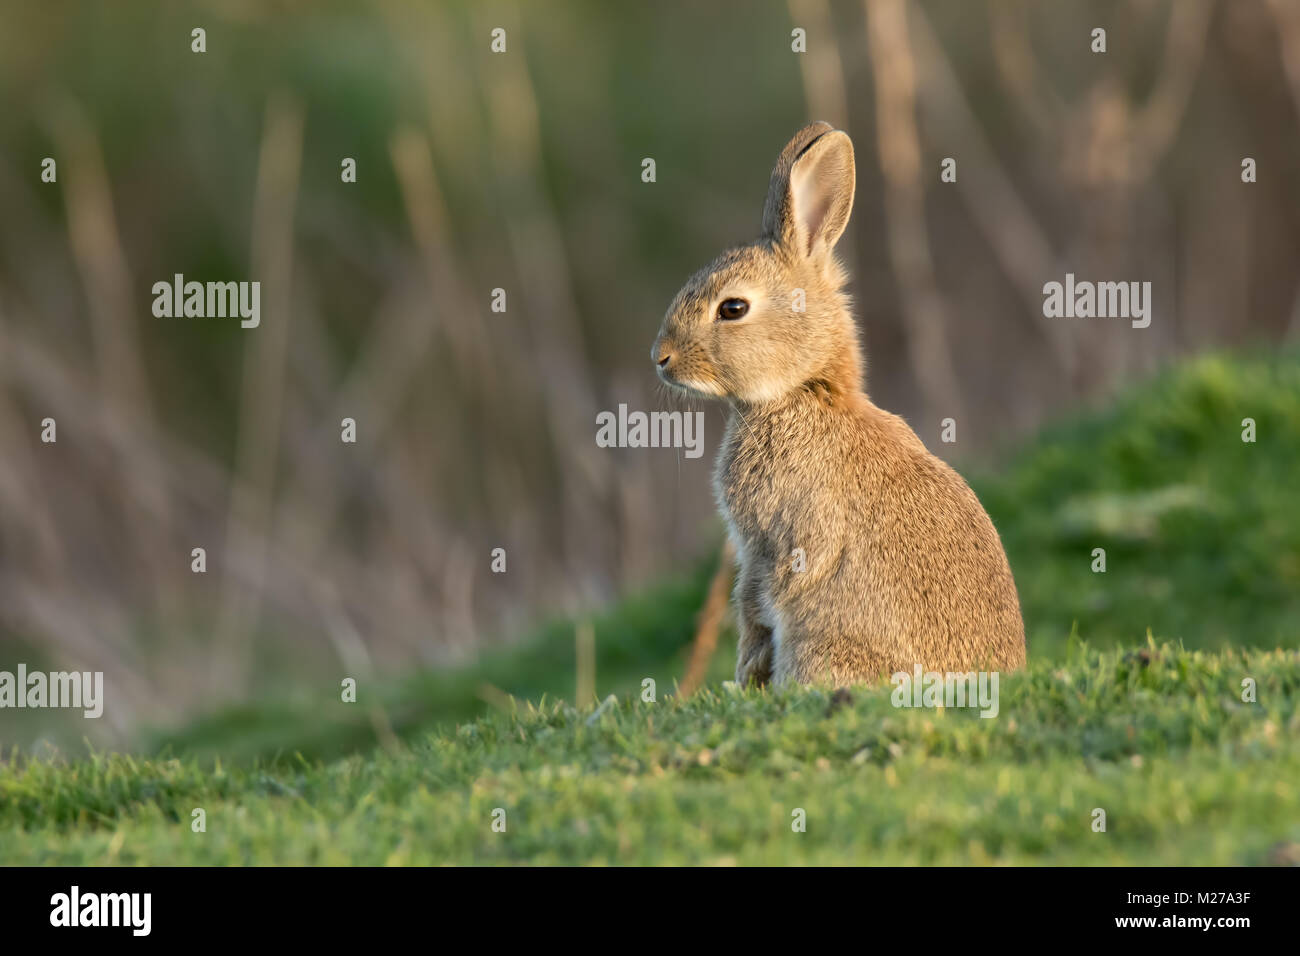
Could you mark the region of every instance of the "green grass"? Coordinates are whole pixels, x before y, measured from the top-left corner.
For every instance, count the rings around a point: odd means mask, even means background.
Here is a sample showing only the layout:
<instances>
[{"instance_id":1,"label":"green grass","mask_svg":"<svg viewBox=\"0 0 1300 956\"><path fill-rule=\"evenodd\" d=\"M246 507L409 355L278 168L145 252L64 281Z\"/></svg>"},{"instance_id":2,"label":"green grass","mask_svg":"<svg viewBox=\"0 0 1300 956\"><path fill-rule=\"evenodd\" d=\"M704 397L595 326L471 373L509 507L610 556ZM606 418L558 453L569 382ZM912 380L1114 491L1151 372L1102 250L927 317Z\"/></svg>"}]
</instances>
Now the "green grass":
<instances>
[{"instance_id":1,"label":"green grass","mask_svg":"<svg viewBox=\"0 0 1300 956\"><path fill-rule=\"evenodd\" d=\"M198 761L101 756L68 767L36 762L0 778L0 858L10 863L116 864L583 863L1009 863L1252 864L1290 860L1300 849L1300 653L1206 653L1153 644L1136 651L1078 652L1065 664L1042 661L1001 683L1000 716L983 720L971 712L895 709L888 686L855 689L846 699L821 690L782 692L711 690L688 700L622 701L599 712L550 701L415 738L407 747L334 761L209 770ZM1258 703L1240 702L1242 678L1257 682ZM191 832L192 810L206 810L206 833ZM1106 832L1093 832L1093 808L1106 810ZM796 807L806 811L806 832L791 829ZM491 829L496 808L505 809L506 832Z\"/></svg>"},{"instance_id":2,"label":"green grass","mask_svg":"<svg viewBox=\"0 0 1300 956\"><path fill-rule=\"evenodd\" d=\"M136 756L98 755L82 760L18 761L0 769L0 861L166 863L821 862L1265 863L1300 860L1300 514L1294 485L1300 473L1300 362L1293 356L1200 358L1039 435L997 472L972 481L1002 534L1019 588L1030 644L1030 670L1002 681L998 718L892 708L888 687L856 689L842 706L822 691L736 692L721 687L734 662L731 635L724 635L707 691L688 702L673 697L712 563L611 608L595 619L598 692L619 700L593 719L591 706L574 709L574 622L556 620L514 647L492 651L470 668L362 683L358 704L341 703L337 684L230 709L147 739ZM518 713L490 712L484 685L519 698ZM378 748L375 715L382 714L402 743ZM1245 676L1258 681L1258 703L1239 699ZM207 811L207 833L189 830L194 807ZM638 699L646 677L657 682L657 703ZM1107 833L1092 832L1092 809L1107 811ZM1243 444L1241 420L1256 421L1257 442ZM807 832L791 832L793 809L806 810ZM1106 550L1106 573L1092 572L1094 547ZM506 810L507 832L490 829L496 807Z\"/></svg>"},{"instance_id":3,"label":"green grass","mask_svg":"<svg viewBox=\"0 0 1300 956\"><path fill-rule=\"evenodd\" d=\"M1300 362L1294 353L1278 357L1201 357L1125 393L1115 403L1045 430L995 475L972 482L1003 537L1022 602L1031 655L1058 655L1075 622L1080 635L1098 647L1134 643L1147 628L1196 648L1300 646ZM1091 552L1098 547L1106 550L1107 573L1093 574ZM1256 442L1242 442L1242 419L1256 422Z\"/></svg>"}]
</instances>

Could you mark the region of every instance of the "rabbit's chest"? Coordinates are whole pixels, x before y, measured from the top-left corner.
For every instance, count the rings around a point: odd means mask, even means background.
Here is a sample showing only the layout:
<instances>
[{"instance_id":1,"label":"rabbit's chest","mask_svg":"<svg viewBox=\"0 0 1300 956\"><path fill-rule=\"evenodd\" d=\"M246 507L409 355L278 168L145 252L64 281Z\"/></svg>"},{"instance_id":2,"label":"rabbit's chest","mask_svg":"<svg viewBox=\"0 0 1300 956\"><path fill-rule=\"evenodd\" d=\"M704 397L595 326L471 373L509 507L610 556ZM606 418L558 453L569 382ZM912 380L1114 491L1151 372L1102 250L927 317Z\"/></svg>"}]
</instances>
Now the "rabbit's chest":
<instances>
[{"instance_id":1,"label":"rabbit's chest","mask_svg":"<svg viewBox=\"0 0 1300 956\"><path fill-rule=\"evenodd\" d=\"M723 444L715 473L715 492L720 511L737 534L754 550L775 556L806 545L809 538L824 534L826 524L840 506L833 492L834 483L826 481L825 446L814 436L782 435L783 441L772 440L762 431L735 437Z\"/></svg>"}]
</instances>

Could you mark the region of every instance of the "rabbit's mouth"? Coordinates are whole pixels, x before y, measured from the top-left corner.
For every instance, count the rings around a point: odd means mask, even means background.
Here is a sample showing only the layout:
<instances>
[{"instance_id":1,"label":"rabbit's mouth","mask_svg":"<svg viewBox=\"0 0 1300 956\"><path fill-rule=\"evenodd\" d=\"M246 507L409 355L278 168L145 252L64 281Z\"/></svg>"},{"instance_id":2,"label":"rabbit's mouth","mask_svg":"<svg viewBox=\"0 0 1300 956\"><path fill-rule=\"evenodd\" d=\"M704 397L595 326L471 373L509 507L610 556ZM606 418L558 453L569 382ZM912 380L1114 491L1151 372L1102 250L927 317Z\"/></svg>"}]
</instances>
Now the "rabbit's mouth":
<instances>
[{"instance_id":1,"label":"rabbit's mouth","mask_svg":"<svg viewBox=\"0 0 1300 956\"><path fill-rule=\"evenodd\" d=\"M673 389L689 395L701 397L725 397L726 393L721 389L717 383L691 378L678 378L665 368L661 367L657 370L660 380Z\"/></svg>"}]
</instances>

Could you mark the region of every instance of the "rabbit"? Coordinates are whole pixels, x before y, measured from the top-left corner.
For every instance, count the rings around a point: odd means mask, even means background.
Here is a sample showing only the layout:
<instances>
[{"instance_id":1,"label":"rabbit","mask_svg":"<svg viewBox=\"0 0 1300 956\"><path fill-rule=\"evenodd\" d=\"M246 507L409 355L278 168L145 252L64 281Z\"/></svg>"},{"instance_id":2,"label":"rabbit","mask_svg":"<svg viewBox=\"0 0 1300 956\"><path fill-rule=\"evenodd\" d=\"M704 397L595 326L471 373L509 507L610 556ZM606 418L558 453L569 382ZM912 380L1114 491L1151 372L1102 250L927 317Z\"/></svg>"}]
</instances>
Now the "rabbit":
<instances>
[{"instance_id":1,"label":"rabbit","mask_svg":"<svg viewBox=\"0 0 1300 956\"><path fill-rule=\"evenodd\" d=\"M725 252L690 278L668 309L650 356L663 383L688 394L726 399L731 411L714 473L714 492L738 558L735 603L738 635L737 683L842 685L873 682L902 671L1012 670L1025 665L1026 648L1018 594L999 536L976 496L954 470L930 452L903 419L874 405L864 390L863 359L845 285L848 275L833 251L849 220L855 189L854 149L847 134L819 121L799 131L781 153L773 171L758 241Z\"/></svg>"}]
</instances>

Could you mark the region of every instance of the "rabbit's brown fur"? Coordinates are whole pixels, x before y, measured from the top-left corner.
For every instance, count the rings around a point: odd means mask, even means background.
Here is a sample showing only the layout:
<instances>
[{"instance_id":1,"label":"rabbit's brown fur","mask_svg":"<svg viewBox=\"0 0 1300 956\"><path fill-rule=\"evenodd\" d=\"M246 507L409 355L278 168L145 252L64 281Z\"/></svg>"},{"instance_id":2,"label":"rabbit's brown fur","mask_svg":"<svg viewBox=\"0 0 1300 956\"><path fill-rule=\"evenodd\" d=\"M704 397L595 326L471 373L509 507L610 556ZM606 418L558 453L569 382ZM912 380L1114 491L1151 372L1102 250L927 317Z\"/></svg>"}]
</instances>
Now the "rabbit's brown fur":
<instances>
[{"instance_id":1,"label":"rabbit's brown fur","mask_svg":"<svg viewBox=\"0 0 1300 956\"><path fill-rule=\"evenodd\" d=\"M689 392L726 398L733 409L716 467L715 492L737 550L739 570L735 594L739 634L737 681L848 684L899 672L1018 668L1025 663L1024 635L1016 589L996 530L962 477L928 450L904 420L875 406L863 391L861 353L844 286L847 276L832 251L851 212L855 180L852 145L847 135L821 122L800 130L783 151L773 173L759 241L727 252L691 278L669 308L652 355L665 382ZM720 318L720 303L744 299L749 309L740 320ZM796 289L806 294L806 310L795 311Z\"/></svg>"}]
</instances>

